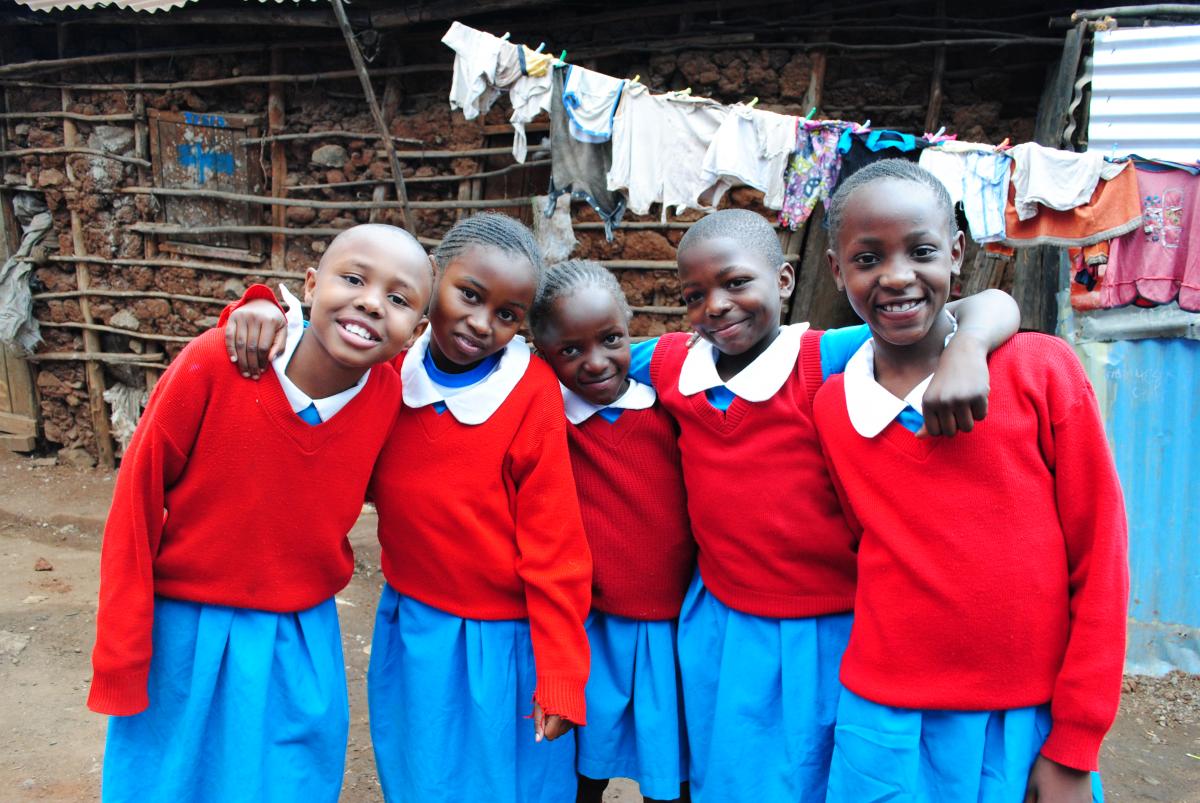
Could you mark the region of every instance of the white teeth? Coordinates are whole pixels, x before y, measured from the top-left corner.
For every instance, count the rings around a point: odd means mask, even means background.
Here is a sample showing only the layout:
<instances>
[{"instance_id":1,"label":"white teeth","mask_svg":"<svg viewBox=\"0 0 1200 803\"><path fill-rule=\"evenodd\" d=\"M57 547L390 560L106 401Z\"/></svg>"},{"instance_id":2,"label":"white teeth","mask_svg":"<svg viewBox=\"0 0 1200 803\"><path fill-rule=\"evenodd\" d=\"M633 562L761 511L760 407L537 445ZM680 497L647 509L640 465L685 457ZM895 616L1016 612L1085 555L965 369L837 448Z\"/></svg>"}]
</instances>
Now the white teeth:
<instances>
[{"instance_id":1,"label":"white teeth","mask_svg":"<svg viewBox=\"0 0 1200 803\"><path fill-rule=\"evenodd\" d=\"M361 338L372 341L377 341L378 339L368 330L364 327L354 323L343 323L342 326L345 330Z\"/></svg>"},{"instance_id":2,"label":"white teeth","mask_svg":"<svg viewBox=\"0 0 1200 803\"><path fill-rule=\"evenodd\" d=\"M917 301L909 301L905 302L895 303L884 305L883 309L888 312L902 312L910 310L916 307L921 302Z\"/></svg>"}]
</instances>

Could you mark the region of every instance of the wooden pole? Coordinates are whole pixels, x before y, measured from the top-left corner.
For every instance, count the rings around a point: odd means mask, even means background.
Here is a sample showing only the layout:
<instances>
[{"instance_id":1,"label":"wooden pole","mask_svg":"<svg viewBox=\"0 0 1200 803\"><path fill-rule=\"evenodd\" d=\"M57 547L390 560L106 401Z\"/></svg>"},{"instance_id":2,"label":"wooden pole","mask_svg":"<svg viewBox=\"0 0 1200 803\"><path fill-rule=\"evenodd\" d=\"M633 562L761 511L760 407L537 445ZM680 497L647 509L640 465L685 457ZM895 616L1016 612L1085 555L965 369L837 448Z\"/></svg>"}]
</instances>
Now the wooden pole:
<instances>
[{"instance_id":1,"label":"wooden pole","mask_svg":"<svg viewBox=\"0 0 1200 803\"><path fill-rule=\"evenodd\" d=\"M135 126L135 146L136 154L139 158L150 160L144 93L138 92L134 94ZM143 254L148 260L158 256L157 240L152 236L143 236ZM159 370L147 366L144 372L147 392L152 392L160 375ZM143 80L143 62L141 58L134 58L134 77L136 82ZM149 183L150 177L145 167L138 166L138 184L145 185ZM143 344L145 353L156 354L162 351L158 343L150 341ZM141 36L141 29L136 29L135 34L135 42L140 52Z\"/></svg>"},{"instance_id":2,"label":"wooden pole","mask_svg":"<svg viewBox=\"0 0 1200 803\"><path fill-rule=\"evenodd\" d=\"M282 142L276 139L271 142L271 194L274 199L282 199L286 194L287 163L285 147ZM272 137L277 137L283 130L285 123L285 89L282 82L274 81L269 84L268 111L268 131ZM272 233L270 263L273 270L282 270L285 264L286 254L286 232ZM283 228L286 224L286 208L282 205L274 205L271 210L271 221L273 226ZM277 46L271 48L270 69L273 74L281 73L283 57L282 50Z\"/></svg>"},{"instance_id":3,"label":"wooden pole","mask_svg":"<svg viewBox=\"0 0 1200 803\"><path fill-rule=\"evenodd\" d=\"M173 59L189 56L209 56L234 53L261 52L262 42L250 44L222 45L209 45L193 47L144 50L137 48L131 51L46 60L36 60L0 66L0 76L36 72L63 70L83 66L112 63L126 63L148 59ZM299 49L307 49L319 47L331 47L334 43L329 40L287 42L284 46Z\"/></svg>"},{"instance_id":4,"label":"wooden pole","mask_svg":"<svg viewBox=\"0 0 1200 803\"><path fill-rule=\"evenodd\" d=\"M934 133L937 129L937 122L940 117L943 98L943 75L945 70L946 56L946 47L938 47L935 52L930 84L929 101L924 126L926 132ZM938 0L937 7L937 16L939 28L945 28L946 4L945 0Z\"/></svg>"},{"instance_id":5,"label":"wooden pole","mask_svg":"<svg viewBox=\"0 0 1200 803\"><path fill-rule=\"evenodd\" d=\"M349 79L357 77L355 69L303 74L235 76L227 78L168 82L109 83L45 82L0 78L0 84L15 87L27 88L58 89L65 88L88 91L168 91L184 89L211 88L259 84L268 84L273 81L293 83L311 83L316 81ZM451 63L426 64L376 70L375 76L429 72L448 72L453 68Z\"/></svg>"},{"instance_id":6,"label":"wooden pole","mask_svg":"<svg viewBox=\"0 0 1200 803\"><path fill-rule=\"evenodd\" d=\"M1082 20L1100 19L1110 16L1114 17L1127 16L1150 17L1167 15L1182 16L1200 16L1200 5L1192 4L1155 4L1153 5L1139 5L1113 7L1075 11L1070 18L1074 24Z\"/></svg>"},{"instance_id":7,"label":"wooden pole","mask_svg":"<svg viewBox=\"0 0 1200 803\"><path fill-rule=\"evenodd\" d=\"M257 196L249 194L187 188L124 187L117 191L122 194L157 195L180 197L205 198L235 202L265 205L348 210L390 208L403 209L407 206L418 209L449 209L466 208L473 209L518 207L529 204L530 198L474 199L447 201L416 201L405 204L397 201L327 201L308 199L295 199Z\"/></svg>"},{"instance_id":8,"label":"wooden pole","mask_svg":"<svg viewBox=\"0 0 1200 803\"><path fill-rule=\"evenodd\" d=\"M97 445L97 456L99 464L110 468L115 466L114 450L106 404L103 397L105 386L102 367L98 361L87 361L85 372L90 414ZM70 211L70 219L73 255L86 255L81 219L78 210L73 207ZM90 271L87 262L76 262L76 279L79 290L87 291L91 284ZM76 146L78 134L75 122L69 119L63 119L64 143L69 149ZM84 353L99 353L101 349L98 335L95 331L83 330ZM86 297L80 297L79 305L84 324L94 325L90 302ZM62 57L66 44L66 30L64 26L58 25L58 56ZM63 88L61 92L62 111L69 111L72 101L71 90ZM66 170L68 181L73 185L77 182L71 164L67 159Z\"/></svg>"},{"instance_id":9,"label":"wooden pole","mask_svg":"<svg viewBox=\"0 0 1200 803\"><path fill-rule=\"evenodd\" d=\"M380 133L388 156L397 197L399 201L405 228L415 237L417 233L414 219L408 207L408 199L400 162L388 125L384 118L379 104L363 57L348 20L342 0L331 0L331 6L346 43L357 73L373 118Z\"/></svg>"},{"instance_id":10,"label":"wooden pole","mask_svg":"<svg viewBox=\"0 0 1200 803\"><path fill-rule=\"evenodd\" d=\"M30 155L66 155L81 154L105 158L124 163L145 167L151 167L150 163L141 159L89 148L69 145L62 147L27 148L1 151L0 156L9 157L16 157ZM74 129L75 120L67 116L64 120L64 129L68 124ZM71 90L63 88L62 92L69 98Z\"/></svg>"},{"instance_id":11,"label":"wooden pole","mask_svg":"<svg viewBox=\"0 0 1200 803\"><path fill-rule=\"evenodd\" d=\"M298 132L241 139L239 143L248 145L272 142L334 138L349 139L378 140L383 139L382 135L375 133L348 131L314 131L312 132ZM391 138L393 142L418 146L423 145L424 141L416 139L393 136ZM391 116L385 114L385 119L391 119ZM390 78L389 85L394 80Z\"/></svg>"}]
</instances>

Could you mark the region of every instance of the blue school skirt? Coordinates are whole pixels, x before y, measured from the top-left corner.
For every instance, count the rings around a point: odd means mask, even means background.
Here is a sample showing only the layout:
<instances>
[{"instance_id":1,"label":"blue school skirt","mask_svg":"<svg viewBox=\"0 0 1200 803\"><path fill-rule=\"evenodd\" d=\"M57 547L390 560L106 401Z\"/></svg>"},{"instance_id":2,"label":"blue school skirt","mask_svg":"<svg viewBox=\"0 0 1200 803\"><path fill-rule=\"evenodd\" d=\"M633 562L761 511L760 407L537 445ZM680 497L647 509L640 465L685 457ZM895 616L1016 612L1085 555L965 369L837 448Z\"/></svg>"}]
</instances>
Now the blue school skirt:
<instances>
[{"instance_id":1,"label":"blue school skirt","mask_svg":"<svg viewBox=\"0 0 1200 803\"><path fill-rule=\"evenodd\" d=\"M865 803L902 800L914 803L938 803L942 801L970 801L974 803L1021 803L1024 799L1029 774L1052 725L1048 705L996 711L969 712L908 709L879 705L844 689L838 709L835 744L827 799L829 803ZM1098 773L1091 773L1093 802L1103 803L1103 794Z\"/></svg>"},{"instance_id":2,"label":"blue school skirt","mask_svg":"<svg viewBox=\"0 0 1200 803\"><path fill-rule=\"evenodd\" d=\"M478 800L493 803L573 803L576 789L574 769L575 741L573 732L554 740L536 743L532 711L536 675L528 620L483 621L460 618L404 596L385 583L377 612L368 676L370 727L384 799L398 803Z\"/></svg>"},{"instance_id":3,"label":"blue school skirt","mask_svg":"<svg viewBox=\"0 0 1200 803\"><path fill-rule=\"evenodd\" d=\"M113 803L268 801L274 803L337 801L343 780L348 731L348 700L340 631L334 599L298 613L277 613L158 598L154 607L153 650L148 680L149 708L138 715L110 718L103 767L102 800Z\"/></svg>"},{"instance_id":4,"label":"blue school skirt","mask_svg":"<svg viewBox=\"0 0 1200 803\"><path fill-rule=\"evenodd\" d=\"M728 608L706 589L697 570L680 614L678 645L690 757L689 773L692 801L767 803L823 800L825 796L837 706L841 688L837 673L851 630L852 613L794 619L758 617Z\"/></svg>"},{"instance_id":5,"label":"blue school skirt","mask_svg":"<svg viewBox=\"0 0 1200 803\"><path fill-rule=\"evenodd\" d=\"M591 652L591 672L586 689L588 725L578 730L576 768L580 775L596 779L624 777L636 780L643 796L661 800L676 799L680 794L680 783L687 779L687 751L684 737L676 645L676 620L641 621L593 610L586 624Z\"/></svg>"}]
</instances>

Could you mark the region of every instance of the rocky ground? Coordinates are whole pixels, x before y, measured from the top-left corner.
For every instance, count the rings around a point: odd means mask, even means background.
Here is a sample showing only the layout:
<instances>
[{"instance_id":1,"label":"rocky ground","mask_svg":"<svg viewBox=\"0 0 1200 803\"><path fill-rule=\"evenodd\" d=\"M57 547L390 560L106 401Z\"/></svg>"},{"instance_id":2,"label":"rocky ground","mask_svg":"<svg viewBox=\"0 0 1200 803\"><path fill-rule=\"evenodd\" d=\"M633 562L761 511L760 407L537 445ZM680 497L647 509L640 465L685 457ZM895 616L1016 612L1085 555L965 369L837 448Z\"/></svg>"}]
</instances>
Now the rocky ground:
<instances>
[{"instance_id":1,"label":"rocky ground","mask_svg":"<svg viewBox=\"0 0 1200 803\"><path fill-rule=\"evenodd\" d=\"M0 653L0 732L8 745L0 754L0 801L82 801L98 799L105 721L83 706L90 674L88 655L93 635L100 534L113 483L113 473L54 464L52 459L32 460L0 452ZM1107 801L1169 801L1173 803L1200 803L1200 677L1176 674L1162 678L1126 677L1120 716L1103 749L1102 763ZM339 597L351 695L351 730L343 803L373 803L380 800L367 726L365 677L374 604L381 584L372 513L365 513L352 534L359 560L354 581ZM630 803L639 799L634 785L622 782L610 789L608 800Z\"/></svg>"}]
</instances>

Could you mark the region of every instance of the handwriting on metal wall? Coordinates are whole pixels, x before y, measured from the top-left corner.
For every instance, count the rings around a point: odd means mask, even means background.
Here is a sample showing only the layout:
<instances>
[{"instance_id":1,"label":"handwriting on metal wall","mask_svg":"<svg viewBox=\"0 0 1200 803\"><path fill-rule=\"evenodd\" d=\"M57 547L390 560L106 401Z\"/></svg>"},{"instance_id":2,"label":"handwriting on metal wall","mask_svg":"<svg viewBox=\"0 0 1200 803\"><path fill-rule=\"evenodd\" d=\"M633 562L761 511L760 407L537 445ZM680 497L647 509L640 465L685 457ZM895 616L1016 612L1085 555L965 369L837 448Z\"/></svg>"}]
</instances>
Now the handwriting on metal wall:
<instances>
[{"instance_id":1,"label":"handwriting on metal wall","mask_svg":"<svg viewBox=\"0 0 1200 803\"><path fill-rule=\"evenodd\" d=\"M206 149L203 133L198 135L189 130L185 134L185 138L190 142L180 143L176 146L179 164L183 167L195 170L196 184L204 185L209 176L220 174L233 175L236 169L235 159L232 153L226 151ZM212 128L227 128L224 116L183 112L184 123L188 125Z\"/></svg>"}]
</instances>

